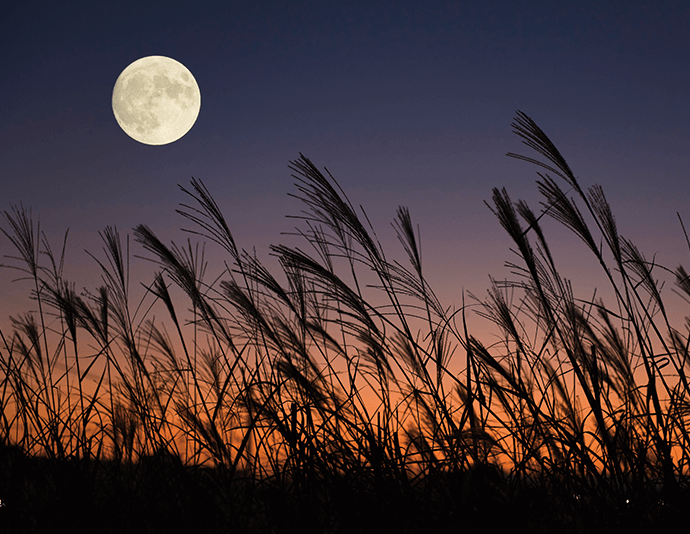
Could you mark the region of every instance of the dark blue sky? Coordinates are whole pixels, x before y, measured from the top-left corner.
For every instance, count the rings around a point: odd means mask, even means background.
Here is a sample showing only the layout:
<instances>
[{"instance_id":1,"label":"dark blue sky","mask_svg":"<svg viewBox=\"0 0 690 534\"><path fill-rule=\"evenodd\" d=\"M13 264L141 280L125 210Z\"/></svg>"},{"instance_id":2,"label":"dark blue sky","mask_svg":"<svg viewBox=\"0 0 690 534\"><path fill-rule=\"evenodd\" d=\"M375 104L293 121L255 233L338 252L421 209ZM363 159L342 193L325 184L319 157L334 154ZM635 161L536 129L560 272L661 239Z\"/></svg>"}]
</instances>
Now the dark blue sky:
<instances>
[{"instance_id":1,"label":"dark blue sky","mask_svg":"<svg viewBox=\"0 0 690 534\"><path fill-rule=\"evenodd\" d=\"M428 276L447 304L458 303L463 286L481 295L488 285L488 274L504 277L509 241L483 202L491 197L491 187L506 187L513 196L537 204L534 168L505 156L505 152L528 152L509 128L517 108L528 114L551 136L585 186L602 183L624 235L633 238L650 258L655 253L672 268L689 257L675 212L690 222L690 68L690 4L681 2L467 2L351 2L117 2L17 2L0 18L0 102L0 170L2 210L20 202L33 208L52 237L70 228L69 258L77 285L93 285L84 248L99 251L98 231L111 224L124 231L145 222L166 239L186 240L178 228L187 225L173 211L185 197L177 187L195 177L204 181L224 210L239 245L267 258L269 244L287 240L279 234L295 224L284 216L298 213L302 206L286 195L294 190L287 164L301 152L333 173L354 203L364 205L392 257L401 258L389 224L398 205L407 205L420 228ZM147 55L165 55L180 61L194 74L202 93L201 113L193 129L179 141L165 146L140 145L119 129L109 104L115 79L128 64ZM573 238L563 243L565 271L580 272L581 244ZM566 234L550 224L556 242ZM11 252L3 235L0 244L3 255Z\"/></svg>"}]
</instances>

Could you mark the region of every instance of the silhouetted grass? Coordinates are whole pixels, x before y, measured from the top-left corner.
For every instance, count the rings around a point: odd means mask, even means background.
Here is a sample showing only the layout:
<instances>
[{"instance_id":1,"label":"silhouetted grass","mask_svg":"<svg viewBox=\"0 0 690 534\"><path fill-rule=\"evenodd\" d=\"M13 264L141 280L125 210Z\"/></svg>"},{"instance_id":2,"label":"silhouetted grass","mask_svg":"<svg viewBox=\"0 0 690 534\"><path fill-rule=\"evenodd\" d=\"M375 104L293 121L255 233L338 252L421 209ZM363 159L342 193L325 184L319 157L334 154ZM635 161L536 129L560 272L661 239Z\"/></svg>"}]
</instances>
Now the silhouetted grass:
<instances>
[{"instance_id":1,"label":"silhouetted grass","mask_svg":"<svg viewBox=\"0 0 690 534\"><path fill-rule=\"evenodd\" d=\"M672 527L684 519L688 490L688 324L672 325L656 276L661 267L647 260L633 242L621 236L601 186L583 189L557 149L530 118L518 112L513 129L541 158L511 155L541 167L537 184L544 201L537 213L523 201L512 202L507 191L494 189L490 208L514 243L513 280L492 283L487 295L457 309L441 302L425 279L418 241L409 211L400 207L393 225L407 259L405 264L387 257L363 210L354 207L329 173L323 174L304 156L290 164L305 211L297 217L304 248L271 246L282 272L272 274L254 255L239 249L218 205L201 182L193 179L179 213L193 225L190 233L220 248L225 268L218 280L208 280L203 250L189 240L185 246L165 245L147 225L135 227L133 237L159 269L140 302L131 300L128 246L114 227L102 231L103 253L93 257L101 269L103 286L79 293L63 275L64 251L57 255L23 206L5 212L5 234L15 251L11 266L30 282L34 311L13 316L11 332L1 332L0 369L0 484L0 519L9 527L38 533L58 524L77 530L160 532L166 530L269 532L399 532L485 530L525 527L532 531L603 532L613 528ZM610 285L611 302L579 297L572 283L560 275L546 237L548 218L557 221L583 241ZM503 342L488 346L467 330L466 315L476 312L496 326ZM688 275L681 266L674 271L679 290L690 296Z\"/></svg>"}]
</instances>

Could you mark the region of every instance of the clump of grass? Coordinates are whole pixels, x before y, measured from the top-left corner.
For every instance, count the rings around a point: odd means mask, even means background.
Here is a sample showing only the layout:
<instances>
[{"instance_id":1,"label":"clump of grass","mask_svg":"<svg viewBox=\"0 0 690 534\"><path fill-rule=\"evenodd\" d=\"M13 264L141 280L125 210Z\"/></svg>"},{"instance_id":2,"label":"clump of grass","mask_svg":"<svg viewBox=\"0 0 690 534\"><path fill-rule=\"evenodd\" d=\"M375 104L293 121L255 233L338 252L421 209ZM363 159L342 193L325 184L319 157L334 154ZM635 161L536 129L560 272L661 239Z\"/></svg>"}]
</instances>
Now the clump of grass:
<instances>
[{"instance_id":1,"label":"clump of grass","mask_svg":"<svg viewBox=\"0 0 690 534\"><path fill-rule=\"evenodd\" d=\"M656 277L661 267L646 259L633 242L621 236L601 186L583 189L556 147L530 118L518 112L513 129L541 158L511 155L541 167L537 184L544 201L539 212L495 188L489 207L515 244L514 280L491 283L487 295L455 310L441 301L425 279L418 237L408 208L399 208L393 226L407 261L389 259L361 207L355 208L332 176L303 156L290 164L304 212L295 218L305 247L271 246L281 271L272 274L255 255L239 249L219 206L202 183L193 179L179 212L193 226L188 232L215 246L224 255L222 275L209 281L204 249L188 240L185 247L164 244L147 225L136 226L132 236L159 269L141 300L133 303L129 283L129 245L113 227L102 231L101 287L80 293L63 276L64 253L57 255L23 206L4 213L7 226L3 231L16 252L12 266L31 282L35 312L14 317L0 353L0 463L8 467L0 482L8 501L67 507L57 496L74 479L90 509L113 512L113 531L132 527L131 518L117 512L134 506L150 512L145 528L154 531L204 517L207 531L232 526L248 532L307 530L322 532L441 529L460 524L490 529L522 523L536 530L558 528L578 532L598 527L672 520L687 489L688 326L673 327ZM582 240L609 282L614 301L582 298L558 270L546 237L551 218ZM497 327L503 341L490 347L469 332L465 317L474 310ZM15 478L19 465L38 465L34 473L71 469L69 476ZM679 289L690 296L687 273L680 266L675 272ZM13 506L18 517L28 517L37 510L26 504Z\"/></svg>"}]
</instances>

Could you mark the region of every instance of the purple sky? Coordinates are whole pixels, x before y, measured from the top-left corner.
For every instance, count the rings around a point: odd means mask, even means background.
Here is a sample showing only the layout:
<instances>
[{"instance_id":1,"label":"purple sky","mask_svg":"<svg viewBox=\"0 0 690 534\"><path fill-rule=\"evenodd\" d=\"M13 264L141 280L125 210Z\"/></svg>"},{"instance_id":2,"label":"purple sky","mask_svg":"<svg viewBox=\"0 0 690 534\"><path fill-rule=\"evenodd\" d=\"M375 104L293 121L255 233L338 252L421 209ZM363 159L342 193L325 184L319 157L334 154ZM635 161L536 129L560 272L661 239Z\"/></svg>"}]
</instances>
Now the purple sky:
<instances>
[{"instance_id":1,"label":"purple sky","mask_svg":"<svg viewBox=\"0 0 690 534\"><path fill-rule=\"evenodd\" d=\"M124 231L145 222L165 239L183 242L187 236L178 229L189 225L173 211L186 198L176 184L188 185L191 176L203 180L223 209L238 244L268 261L268 245L288 241L281 233L292 229L301 205L287 194L295 191L287 164L302 152L318 166L330 169L354 204L363 204L391 258L405 259L389 224L398 205L407 205L420 228L426 273L445 305L460 304L462 287L483 296L490 278L505 278L510 242L483 201L491 199L491 187L506 187L515 200L523 198L537 209L536 168L505 156L506 152L530 153L509 128L517 109L526 112L550 135L585 188L600 182L610 200L622 234L633 239L645 254L672 268L690 263L676 212L690 225L690 68L690 5L686 2L574 2L567 8L556 2L432 2L433 8L418 2L166 2L91 2L17 2L0 17L0 150L1 210L22 202L34 210L57 249L60 235L69 227L68 273L78 286L96 287L98 279L85 250L100 251L98 231L111 224ZM118 127L111 109L111 94L117 76L129 63L148 55L165 55L180 61L194 74L202 93L201 113L193 129L179 141L165 146L147 146L134 141ZM546 231L560 247L563 274L575 277L586 272L585 247L550 221ZM17 295L25 295L27 286L8 285L8 272L0 272L2 316L15 312ZM576 293L586 298L592 281L584 278ZM4 236L0 236L0 254L12 253Z\"/></svg>"}]
</instances>

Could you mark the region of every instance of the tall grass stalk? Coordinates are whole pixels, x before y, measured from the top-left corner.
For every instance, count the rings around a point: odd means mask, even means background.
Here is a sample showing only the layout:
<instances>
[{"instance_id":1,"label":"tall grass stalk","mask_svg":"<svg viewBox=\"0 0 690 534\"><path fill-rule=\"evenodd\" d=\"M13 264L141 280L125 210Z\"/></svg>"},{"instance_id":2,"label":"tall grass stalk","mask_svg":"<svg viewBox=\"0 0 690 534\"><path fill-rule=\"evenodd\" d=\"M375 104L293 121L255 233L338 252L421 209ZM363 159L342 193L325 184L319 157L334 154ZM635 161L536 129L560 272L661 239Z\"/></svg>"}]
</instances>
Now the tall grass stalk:
<instances>
[{"instance_id":1,"label":"tall grass stalk","mask_svg":"<svg viewBox=\"0 0 690 534\"><path fill-rule=\"evenodd\" d=\"M393 226L407 261L389 259L363 209L353 205L327 170L324 174L304 155L290 165L304 211L295 218L305 247L271 246L281 271L273 275L254 254L239 249L219 206L201 181L193 179L179 212L192 226L189 234L213 245L224 255L222 275L208 280L204 249L188 240L185 247L163 243L147 225L136 226L132 236L158 268L141 301L132 302L129 278L129 244L110 226L102 232L101 287L78 294L63 274L65 239L59 257L23 205L4 212L12 264L30 282L35 311L13 316L11 331L1 332L0 368L1 444L57 460L79 459L125 466L168 457L188 467L206 466L230 480L280 488L300 497L297 517L319 508L321 525L336 530L347 522L345 506L358 493L401 503L422 499L439 519L457 510L477 515L479 498L508 507L531 487L559 504L560 520L576 512L580 497L617 506L623 498L643 501L659 491L668 502L686 490L690 444L687 430L689 321L673 326L657 276L673 272L679 291L690 296L690 279L682 266L671 272L646 258L633 242L620 235L602 186L583 189L563 157L542 130L520 111L513 124L514 131L538 156L509 155L539 166L537 188L543 199L539 211L495 188L489 207L514 243L513 280L492 282L485 298L471 295L457 309L441 302L425 278L419 239L408 208L399 207ZM547 239L551 219L582 240L609 283L613 301L582 297L573 282L561 276ZM466 316L475 312L497 327L503 342L489 346L468 331ZM234 493L224 485L215 487L226 511L233 506ZM260 499L273 511L269 488Z\"/></svg>"}]
</instances>

